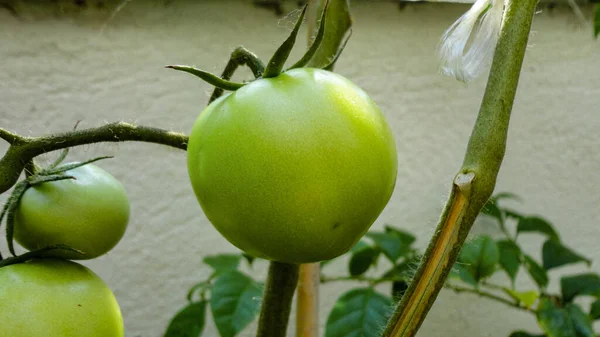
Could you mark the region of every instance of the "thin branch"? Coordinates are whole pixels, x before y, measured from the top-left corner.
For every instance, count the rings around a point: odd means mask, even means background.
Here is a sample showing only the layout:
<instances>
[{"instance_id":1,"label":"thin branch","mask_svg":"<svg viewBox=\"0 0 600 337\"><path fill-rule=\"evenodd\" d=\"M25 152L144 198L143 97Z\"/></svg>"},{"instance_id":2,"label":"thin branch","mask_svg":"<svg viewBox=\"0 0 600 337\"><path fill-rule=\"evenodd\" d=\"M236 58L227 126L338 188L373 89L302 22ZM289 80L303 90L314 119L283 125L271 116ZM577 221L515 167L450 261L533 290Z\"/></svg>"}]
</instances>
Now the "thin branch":
<instances>
[{"instance_id":1,"label":"thin branch","mask_svg":"<svg viewBox=\"0 0 600 337\"><path fill-rule=\"evenodd\" d=\"M139 141L161 144L183 150L187 149L188 137L181 133L155 128L135 125L123 122L116 122L99 127L40 137L24 137L12 133L0 128L0 134L13 140L11 145L0 161L0 194L11 188L16 182L28 162L35 157L42 154L71 147L93 143L108 142Z\"/></svg>"},{"instance_id":2,"label":"thin branch","mask_svg":"<svg viewBox=\"0 0 600 337\"><path fill-rule=\"evenodd\" d=\"M477 289L447 284L443 286L448 289L452 290L457 293L470 293L475 294L483 298L485 298L499 302L514 308L519 309L533 314L537 313L533 309L526 307L522 306L518 303L514 302L495 294Z\"/></svg>"},{"instance_id":3,"label":"thin branch","mask_svg":"<svg viewBox=\"0 0 600 337\"><path fill-rule=\"evenodd\" d=\"M257 78L261 77L264 71L264 63L258 58L259 57L242 46L239 46L233 51L227 64L220 77L225 80L230 80L234 73L240 65L247 65L253 73L254 77ZM216 86L209 100L209 104L220 97L225 90Z\"/></svg>"},{"instance_id":4,"label":"thin branch","mask_svg":"<svg viewBox=\"0 0 600 337\"><path fill-rule=\"evenodd\" d=\"M258 327L257 337L285 337L291 309L293 297L298 280L299 274L299 265L277 262L271 262L265 287Z\"/></svg>"},{"instance_id":5,"label":"thin branch","mask_svg":"<svg viewBox=\"0 0 600 337\"><path fill-rule=\"evenodd\" d=\"M17 143L22 142L24 137L22 137L16 134L4 129L0 128L0 138L5 140L6 141L11 145Z\"/></svg>"}]
</instances>

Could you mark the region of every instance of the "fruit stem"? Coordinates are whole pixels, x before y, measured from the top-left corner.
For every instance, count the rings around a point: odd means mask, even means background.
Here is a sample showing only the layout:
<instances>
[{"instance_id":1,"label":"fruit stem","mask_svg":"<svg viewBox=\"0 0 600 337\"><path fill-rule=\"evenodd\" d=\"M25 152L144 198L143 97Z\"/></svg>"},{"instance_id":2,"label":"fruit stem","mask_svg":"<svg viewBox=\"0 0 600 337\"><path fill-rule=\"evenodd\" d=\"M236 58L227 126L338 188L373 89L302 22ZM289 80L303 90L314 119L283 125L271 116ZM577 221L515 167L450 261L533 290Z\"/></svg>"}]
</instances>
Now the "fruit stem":
<instances>
[{"instance_id":1,"label":"fruit stem","mask_svg":"<svg viewBox=\"0 0 600 337\"><path fill-rule=\"evenodd\" d=\"M256 55L242 46L239 46L233 51L227 64L220 77L225 80L230 80L234 73L240 65L247 65L253 73L254 77L257 78L261 77L264 71L264 64ZM216 87L213 92L209 100L209 104L218 98L224 93L224 89Z\"/></svg>"},{"instance_id":2,"label":"fruit stem","mask_svg":"<svg viewBox=\"0 0 600 337\"><path fill-rule=\"evenodd\" d=\"M291 309L293 296L298 282L299 272L299 265L272 261L270 264L264 291L260 316L258 326L257 337L285 337Z\"/></svg>"},{"instance_id":3,"label":"fruit stem","mask_svg":"<svg viewBox=\"0 0 600 337\"><path fill-rule=\"evenodd\" d=\"M135 125L123 122L116 122L99 127L39 137L26 137L11 133L0 128L0 135L11 140L11 145L0 161L0 194L10 189L17 181L27 162L37 156L46 153L70 147L94 143L107 142L138 141L148 142L166 145L183 150L187 149L188 137L181 133L155 128Z\"/></svg>"},{"instance_id":4,"label":"fruit stem","mask_svg":"<svg viewBox=\"0 0 600 337\"><path fill-rule=\"evenodd\" d=\"M470 138L463 164L453 182L449 199L440 218L436 234L432 239L412 282L393 314L384 332L383 337L413 337L425 318L454 264L473 223L482 208L493 192L498 174L505 151L508 127L533 16L538 0L514 0L508 2L487 85L477 120Z\"/></svg>"}]
</instances>

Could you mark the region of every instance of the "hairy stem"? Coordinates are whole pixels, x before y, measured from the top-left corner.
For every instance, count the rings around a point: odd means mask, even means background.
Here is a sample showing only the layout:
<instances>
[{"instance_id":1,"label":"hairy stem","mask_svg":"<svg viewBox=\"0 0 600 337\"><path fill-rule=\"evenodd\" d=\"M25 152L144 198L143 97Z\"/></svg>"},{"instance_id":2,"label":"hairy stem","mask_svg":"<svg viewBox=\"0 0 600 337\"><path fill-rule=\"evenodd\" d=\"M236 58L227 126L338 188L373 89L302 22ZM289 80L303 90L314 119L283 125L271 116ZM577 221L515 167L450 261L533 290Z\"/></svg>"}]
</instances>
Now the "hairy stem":
<instances>
[{"instance_id":1,"label":"hairy stem","mask_svg":"<svg viewBox=\"0 0 600 337\"><path fill-rule=\"evenodd\" d=\"M392 316L384 332L384 337L411 337L415 336L444 283L455 262L473 223L481 209L492 194L505 150L509 121L534 12L538 0L509 1L505 10L504 19L485 93L476 123L470 138L463 164L453 183L449 199L439 221L436 234L431 240L421 264L418 269L412 282Z\"/></svg>"},{"instance_id":2,"label":"hairy stem","mask_svg":"<svg viewBox=\"0 0 600 337\"><path fill-rule=\"evenodd\" d=\"M257 78L261 77L264 71L264 64L256 55L245 48L241 46L239 46L232 52L231 57L221 75L221 78L225 80L230 80L234 73L240 65L245 65L249 67L253 73L254 77ZM213 92L208 102L211 103L222 95L224 91L222 88L216 87Z\"/></svg>"},{"instance_id":3,"label":"hairy stem","mask_svg":"<svg viewBox=\"0 0 600 337\"><path fill-rule=\"evenodd\" d=\"M8 141L11 145L0 161L0 193L4 193L16 183L21 173L31 159L45 153L70 147L94 143L105 142L140 141L165 145L183 150L187 149L188 137L181 133L155 128L142 126L121 122L116 122L99 127L40 137L28 137L20 136L0 128L0 137Z\"/></svg>"},{"instance_id":4,"label":"hairy stem","mask_svg":"<svg viewBox=\"0 0 600 337\"><path fill-rule=\"evenodd\" d=\"M299 265L277 262L272 261L270 264L266 283L264 293L258 327L257 337L285 337L291 309L292 301L299 275Z\"/></svg>"}]
</instances>

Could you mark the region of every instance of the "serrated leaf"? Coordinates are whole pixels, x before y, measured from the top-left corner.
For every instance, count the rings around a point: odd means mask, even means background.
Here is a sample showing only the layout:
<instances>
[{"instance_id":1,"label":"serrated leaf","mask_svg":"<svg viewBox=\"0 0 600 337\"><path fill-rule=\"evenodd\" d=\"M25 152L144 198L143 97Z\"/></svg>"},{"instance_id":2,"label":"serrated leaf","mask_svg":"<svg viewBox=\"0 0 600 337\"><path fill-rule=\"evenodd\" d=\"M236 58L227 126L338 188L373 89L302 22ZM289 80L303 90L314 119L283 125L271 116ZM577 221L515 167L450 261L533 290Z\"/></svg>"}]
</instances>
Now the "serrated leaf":
<instances>
[{"instance_id":1,"label":"serrated leaf","mask_svg":"<svg viewBox=\"0 0 600 337\"><path fill-rule=\"evenodd\" d=\"M232 270L237 270L241 261L242 256L239 254L218 254L220 255L209 256L203 257L203 262L213 268L216 274L220 274Z\"/></svg>"},{"instance_id":2,"label":"serrated leaf","mask_svg":"<svg viewBox=\"0 0 600 337\"><path fill-rule=\"evenodd\" d=\"M510 289L504 289L505 292L514 299L518 301L526 307L532 307L536 302L539 297L539 293L535 291L527 291L523 292L519 291L515 291Z\"/></svg>"},{"instance_id":3,"label":"serrated leaf","mask_svg":"<svg viewBox=\"0 0 600 337\"><path fill-rule=\"evenodd\" d=\"M562 277L560 281L563 298L564 302L569 302L577 296L584 295L591 295L596 297L600 297L600 275L593 273L587 273L585 274L580 274L566 277Z\"/></svg>"},{"instance_id":4,"label":"serrated leaf","mask_svg":"<svg viewBox=\"0 0 600 337\"><path fill-rule=\"evenodd\" d=\"M405 255L410 252L410 247L402 242L399 237L392 233L374 232L368 232L365 236L371 239L381 250L388 259L393 263L401 257Z\"/></svg>"},{"instance_id":5,"label":"serrated leaf","mask_svg":"<svg viewBox=\"0 0 600 337\"><path fill-rule=\"evenodd\" d=\"M507 273L513 284L514 284L519 268L521 264L521 251L519 247L513 241L507 240L501 240L496 242L499 252L499 263L502 269Z\"/></svg>"},{"instance_id":6,"label":"serrated leaf","mask_svg":"<svg viewBox=\"0 0 600 337\"><path fill-rule=\"evenodd\" d=\"M350 275L355 276L361 275L367 271L376 261L379 254L379 250L373 247L367 245L361 249L356 251L352 253L348 266Z\"/></svg>"},{"instance_id":7,"label":"serrated leaf","mask_svg":"<svg viewBox=\"0 0 600 337\"><path fill-rule=\"evenodd\" d=\"M221 337L234 337L255 319L258 313L260 306L260 301L262 294L262 289L254 280L238 271L230 270L222 274L216 280L211 291L211 296L210 303L212 315Z\"/></svg>"},{"instance_id":8,"label":"serrated leaf","mask_svg":"<svg viewBox=\"0 0 600 337\"><path fill-rule=\"evenodd\" d=\"M352 24L349 7L349 0L329 0L328 10L325 19L325 35L321 44L307 66L315 68L321 68L329 64L335 56L343 41L349 31ZM309 10L309 19L312 15L316 22L320 17L319 13L322 13L325 1L310 2L318 4ZM312 27L318 27L318 21Z\"/></svg>"},{"instance_id":9,"label":"serrated leaf","mask_svg":"<svg viewBox=\"0 0 600 337\"><path fill-rule=\"evenodd\" d=\"M163 337L197 337L201 336L205 324L206 310L206 301L200 301L198 302L194 302L189 304L177 313L171 320Z\"/></svg>"},{"instance_id":10,"label":"serrated leaf","mask_svg":"<svg viewBox=\"0 0 600 337\"><path fill-rule=\"evenodd\" d=\"M518 221L517 228L517 235L524 232L535 232L539 233L544 234L553 240L560 241L558 234L550 223L544 219L540 217L523 217Z\"/></svg>"},{"instance_id":11,"label":"serrated leaf","mask_svg":"<svg viewBox=\"0 0 600 337\"><path fill-rule=\"evenodd\" d=\"M392 311L392 299L377 292L372 288L358 288L345 293L337 300L327 320L325 332L325 337L379 337L381 329L387 322L387 320Z\"/></svg>"},{"instance_id":12,"label":"serrated leaf","mask_svg":"<svg viewBox=\"0 0 600 337\"><path fill-rule=\"evenodd\" d=\"M568 313L565 309L559 308L552 303L550 299L545 298L541 300L536 314L539 325L548 337L576 337L575 333L576 333Z\"/></svg>"},{"instance_id":13,"label":"serrated leaf","mask_svg":"<svg viewBox=\"0 0 600 337\"><path fill-rule=\"evenodd\" d=\"M511 337L546 337L546 335L536 335L523 331L515 331L508 336Z\"/></svg>"},{"instance_id":14,"label":"serrated leaf","mask_svg":"<svg viewBox=\"0 0 600 337\"><path fill-rule=\"evenodd\" d=\"M459 263L456 263L453 267L450 273L449 277L452 278L457 278L466 283L471 285L475 288L477 286L478 282L466 266Z\"/></svg>"},{"instance_id":15,"label":"serrated leaf","mask_svg":"<svg viewBox=\"0 0 600 337\"><path fill-rule=\"evenodd\" d=\"M566 305L565 308L568 314L574 328L577 337L596 337L592 327L592 322L589 316L586 315L578 305L572 303Z\"/></svg>"},{"instance_id":16,"label":"serrated leaf","mask_svg":"<svg viewBox=\"0 0 600 337\"><path fill-rule=\"evenodd\" d=\"M544 288L548 285L549 279L546 270L541 267L534 259L527 255L524 255L523 258L524 258L523 262L529 274L536 283L540 288Z\"/></svg>"},{"instance_id":17,"label":"serrated leaf","mask_svg":"<svg viewBox=\"0 0 600 337\"><path fill-rule=\"evenodd\" d=\"M600 300L597 300L591 304L590 309L589 316L594 320L600 319Z\"/></svg>"},{"instance_id":18,"label":"serrated leaf","mask_svg":"<svg viewBox=\"0 0 600 337\"><path fill-rule=\"evenodd\" d=\"M396 235L401 241L403 244L409 246L416 241L416 237L412 234L408 232L395 228L389 225L385 225L385 232L388 233L392 233Z\"/></svg>"},{"instance_id":19,"label":"serrated leaf","mask_svg":"<svg viewBox=\"0 0 600 337\"><path fill-rule=\"evenodd\" d=\"M458 262L467 269L475 281L479 282L480 280L492 275L495 271L500 258L498 249L495 242L489 236L482 236L476 238L465 244L462 248L458 258Z\"/></svg>"},{"instance_id":20,"label":"serrated leaf","mask_svg":"<svg viewBox=\"0 0 600 337\"><path fill-rule=\"evenodd\" d=\"M588 266L592 263L590 260L576 253L570 249L564 246L559 242L552 240L548 240L543 244L542 251L543 263L543 267L547 270L569 264L572 264L580 262L586 262Z\"/></svg>"}]
</instances>

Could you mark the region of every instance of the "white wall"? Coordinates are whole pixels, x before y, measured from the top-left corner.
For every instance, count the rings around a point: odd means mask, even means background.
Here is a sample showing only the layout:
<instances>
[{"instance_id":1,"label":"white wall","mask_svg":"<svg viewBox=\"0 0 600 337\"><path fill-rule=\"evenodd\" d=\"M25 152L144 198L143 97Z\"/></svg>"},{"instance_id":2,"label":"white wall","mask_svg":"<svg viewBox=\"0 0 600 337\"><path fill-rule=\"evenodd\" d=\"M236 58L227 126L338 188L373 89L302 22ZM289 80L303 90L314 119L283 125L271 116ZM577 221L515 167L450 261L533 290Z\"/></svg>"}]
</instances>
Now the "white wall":
<instances>
[{"instance_id":1,"label":"white wall","mask_svg":"<svg viewBox=\"0 0 600 337\"><path fill-rule=\"evenodd\" d=\"M241 43L266 60L290 29L270 12L253 8L248 1L176 1L163 5L131 1L107 23L107 15L90 9L83 14L17 19L0 9L0 126L25 134L35 135L68 130L81 118L80 128L121 120L187 132L207 101L209 86L191 76L163 69L166 64L192 64L219 73L232 49ZM391 3L361 2L354 7L355 24L353 36L336 69L369 92L385 113L395 133L400 160L397 187L390 203L373 228L390 223L417 233L419 246L425 247L449 190L450 182L459 167L485 85L484 77L469 86L437 74L435 47L443 31L468 7L438 4L412 6L401 12ZM569 10L559 9L552 12L544 11L536 16L515 106L505 162L499 177L497 191L510 191L522 195L526 204L514 206L525 212L542 214L555 223L567 244L595 260L600 261L600 132L600 42L592 40L590 27L581 28ZM121 305L129 336L160 337L170 316L184 303L187 289L210 272L200 264L204 254L235 251L206 221L188 184L184 152L155 145L128 143L84 146L74 152L74 158L82 159L102 155L117 155L101 164L125 184L132 200L132 221L124 239L110 254L88 263L113 289ZM534 318L495 303L467 295L457 296L445 290L434 306L419 336L507 336L513 329L537 330ZM346 285L329 284L322 288L322 323L333 304ZM473 231L496 234L492 224L480 223ZM532 236L525 241L538 257L540 241ZM344 264L327 268L329 275L346 273ZM522 273L519 283L525 290L531 283ZM217 335L211 322L205 336ZM264 278L264 264L253 273ZM558 278L554 276L551 289L556 291ZM253 328L244 331L243 336L253 336Z\"/></svg>"}]
</instances>

